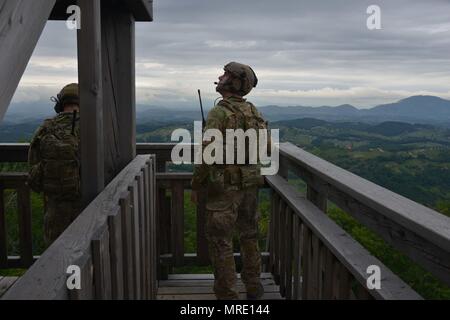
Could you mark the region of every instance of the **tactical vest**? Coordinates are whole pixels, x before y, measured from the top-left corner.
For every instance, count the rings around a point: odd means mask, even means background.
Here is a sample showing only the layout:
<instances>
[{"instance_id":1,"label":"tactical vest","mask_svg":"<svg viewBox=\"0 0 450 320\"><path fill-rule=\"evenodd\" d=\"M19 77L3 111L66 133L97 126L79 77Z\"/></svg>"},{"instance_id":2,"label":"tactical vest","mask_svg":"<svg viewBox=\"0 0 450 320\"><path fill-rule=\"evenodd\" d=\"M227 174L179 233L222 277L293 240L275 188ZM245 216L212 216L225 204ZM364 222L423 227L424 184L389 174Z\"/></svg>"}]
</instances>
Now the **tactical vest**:
<instances>
[{"instance_id":1,"label":"tactical vest","mask_svg":"<svg viewBox=\"0 0 450 320\"><path fill-rule=\"evenodd\" d=\"M227 129L241 129L245 132L249 129L255 129L258 139L259 137L259 129L267 129L267 122L262 118L254 105L249 102L244 101L240 102L235 101L231 101L224 99L219 102L218 105L222 106L226 114L225 127ZM225 186L233 189L233 185L237 189L247 188L261 186L264 182L260 172L260 164L249 164L249 157L250 147L246 138L245 148L246 162L245 164L236 164L237 147L235 146L234 154L235 154L235 165L225 165L224 176L223 178ZM258 158L256 162L260 162ZM225 155L226 150L224 150Z\"/></svg>"},{"instance_id":2,"label":"tactical vest","mask_svg":"<svg viewBox=\"0 0 450 320\"><path fill-rule=\"evenodd\" d=\"M37 191L42 191L49 197L60 200L67 200L67 201L79 199L80 195L80 168L79 145L79 126L77 122L73 123L73 115L65 113L58 116L46 122L36 138L40 144L30 147L39 149L29 151L38 153L39 163L33 167L30 173L30 186Z\"/></svg>"}]
</instances>

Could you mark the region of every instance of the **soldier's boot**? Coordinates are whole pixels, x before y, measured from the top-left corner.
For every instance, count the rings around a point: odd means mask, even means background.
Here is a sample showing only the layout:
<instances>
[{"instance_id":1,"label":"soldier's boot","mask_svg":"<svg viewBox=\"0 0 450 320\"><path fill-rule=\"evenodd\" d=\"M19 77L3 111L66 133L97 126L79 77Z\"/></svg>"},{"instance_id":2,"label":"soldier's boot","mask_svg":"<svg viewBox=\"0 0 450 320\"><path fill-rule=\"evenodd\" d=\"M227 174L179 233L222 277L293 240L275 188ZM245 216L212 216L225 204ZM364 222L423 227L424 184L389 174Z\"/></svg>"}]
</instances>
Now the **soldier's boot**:
<instances>
[{"instance_id":1,"label":"soldier's boot","mask_svg":"<svg viewBox=\"0 0 450 320\"><path fill-rule=\"evenodd\" d=\"M261 269L261 256L259 250L258 244L256 239L247 239L241 238L241 253L243 264L241 275L242 280L246 286L247 296L248 299L258 299L262 297L264 293L264 288L262 284L260 279Z\"/></svg>"},{"instance_id":2,"label":"soldier's boot","mask_svg":"<svg viewBox=\"0 0 450 320\"><path fill-rule=\"evenodd\" d=\"M214 272L215 279L214 284L214 292L218 300L234 300L239 298L236 288L237 276L236 278L235 263L233 253L232 240L219 237L209 237L209 251Z\"/></svg>"}]
</instances>

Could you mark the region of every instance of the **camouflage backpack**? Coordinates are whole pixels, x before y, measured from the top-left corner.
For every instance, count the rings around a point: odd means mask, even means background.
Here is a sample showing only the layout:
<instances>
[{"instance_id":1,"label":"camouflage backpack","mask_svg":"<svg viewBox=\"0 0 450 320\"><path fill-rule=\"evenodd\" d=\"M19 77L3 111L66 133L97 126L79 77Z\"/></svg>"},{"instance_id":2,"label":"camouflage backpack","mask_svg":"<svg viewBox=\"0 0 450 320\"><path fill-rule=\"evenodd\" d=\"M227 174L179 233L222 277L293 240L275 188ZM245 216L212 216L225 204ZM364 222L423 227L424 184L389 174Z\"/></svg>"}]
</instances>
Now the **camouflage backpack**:
<instances>
[{"instance_id":1,"label":"camouflage backpack","mask_svg":"<svg viewBox=\"0 0 450 320\"><path fill-rule=\"evenodd\" d=\"M62 113L52 119L47 120L38 130L30 145L29 160L30 167L29 182L30 187L37 192L43 192L50 197L61 200L74 200L80 198L80 173L79 140L79 126L74 117L76 116L69 113Z\"/></svg>"},{"instance_id":2,"label":"camouflage backpack","mask_svg":"<svg viewBox=\"0 0 450 320\"><path fill-rule=\"evenodd\" d=\"M259 140L259 129L268 129L267 121L264 120L255 106L251 103L243 100L242 102L230 101L225 99L219 102L219 105L223 106L227 111L226 128L231 129L241 129L245 131L249 129L255 129ZM263 180L260 173L260 165L244 164L246 165L239 165L239 174L236 174L236 166L230 166L229 169L232 173L231 176L240 176L237 182L244 188L263 185ZM248 161L250 147L247 140L246 142L245 151L246 157L246 161ZM237 153L236 148L234 153Z\"/></svg>"}]
</instances>

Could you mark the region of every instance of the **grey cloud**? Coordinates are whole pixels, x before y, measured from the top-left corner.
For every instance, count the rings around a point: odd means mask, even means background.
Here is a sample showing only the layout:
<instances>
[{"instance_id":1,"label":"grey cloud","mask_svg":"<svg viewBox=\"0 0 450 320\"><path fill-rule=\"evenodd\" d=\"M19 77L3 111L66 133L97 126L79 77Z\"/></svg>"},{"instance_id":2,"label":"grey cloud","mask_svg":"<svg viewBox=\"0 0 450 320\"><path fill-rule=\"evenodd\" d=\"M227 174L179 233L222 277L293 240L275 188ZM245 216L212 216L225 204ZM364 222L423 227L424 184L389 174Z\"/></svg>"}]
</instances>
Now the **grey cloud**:
<instances>
[{"instance_id":1,"label":"grey cloud","mask_svg":"<svg viewBox=\"0 0 450 320\"><path fill-rule=\"evenodd\" d=\"M296 0L232 0L228 1L210 0L155 0L154 5L155 20L151 23L138 23L136 29L137 76L138 88L137 92L138 100L149 104L172 105L179 103L185 105L196 103L195 98L188 95L198 87L205 88L206 98L213 102L215 94L212 84L227 61L235 60L251 64L260 76L260 84L253 97L262 104L328 104L351 103L365 106L381 102L387 102L406 94L413 94L424 91L447 94L450 80L450 17L450 2L446 0L376 0L321 0L316 1ZM34 57L76 57L76 36L74 32L67 30L62 22L48 24L35 52ZM381 7L383 30L370 31L366 27L366 8L374 2ZM35 76L46 73L59 79L66 73L73 78L73 69L36 67L31 64L25 76ZM347 98L339 96L333 103L333 95L308 97L308 91L327 92L324 88L331 88L349 93ZM281 93L303 91L299 96ZM351 90L361 86L368 90Z\"/></svg>"}]
</instances>

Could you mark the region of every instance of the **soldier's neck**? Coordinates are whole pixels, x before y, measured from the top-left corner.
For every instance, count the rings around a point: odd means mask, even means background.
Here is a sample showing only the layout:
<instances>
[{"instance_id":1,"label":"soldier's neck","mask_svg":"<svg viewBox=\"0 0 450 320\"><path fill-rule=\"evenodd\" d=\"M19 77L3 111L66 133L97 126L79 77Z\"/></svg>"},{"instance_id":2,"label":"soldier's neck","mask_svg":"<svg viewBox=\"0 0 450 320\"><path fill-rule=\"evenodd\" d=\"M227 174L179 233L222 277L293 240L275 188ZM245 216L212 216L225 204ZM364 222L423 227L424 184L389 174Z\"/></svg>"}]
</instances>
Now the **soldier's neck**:
<instances>
[{"instance_id":1,"label":"soldier's neck","mask_svg":"<svg viewBox=\"0 0 450 320\"><path fill-rule=\"evenodd\" d=\"M228 98L233 97L241 99L244 99L241 96L234 94L230 92L223 92L222 95L223 99L227 99Z\"/></svg>"}]
</instances>

